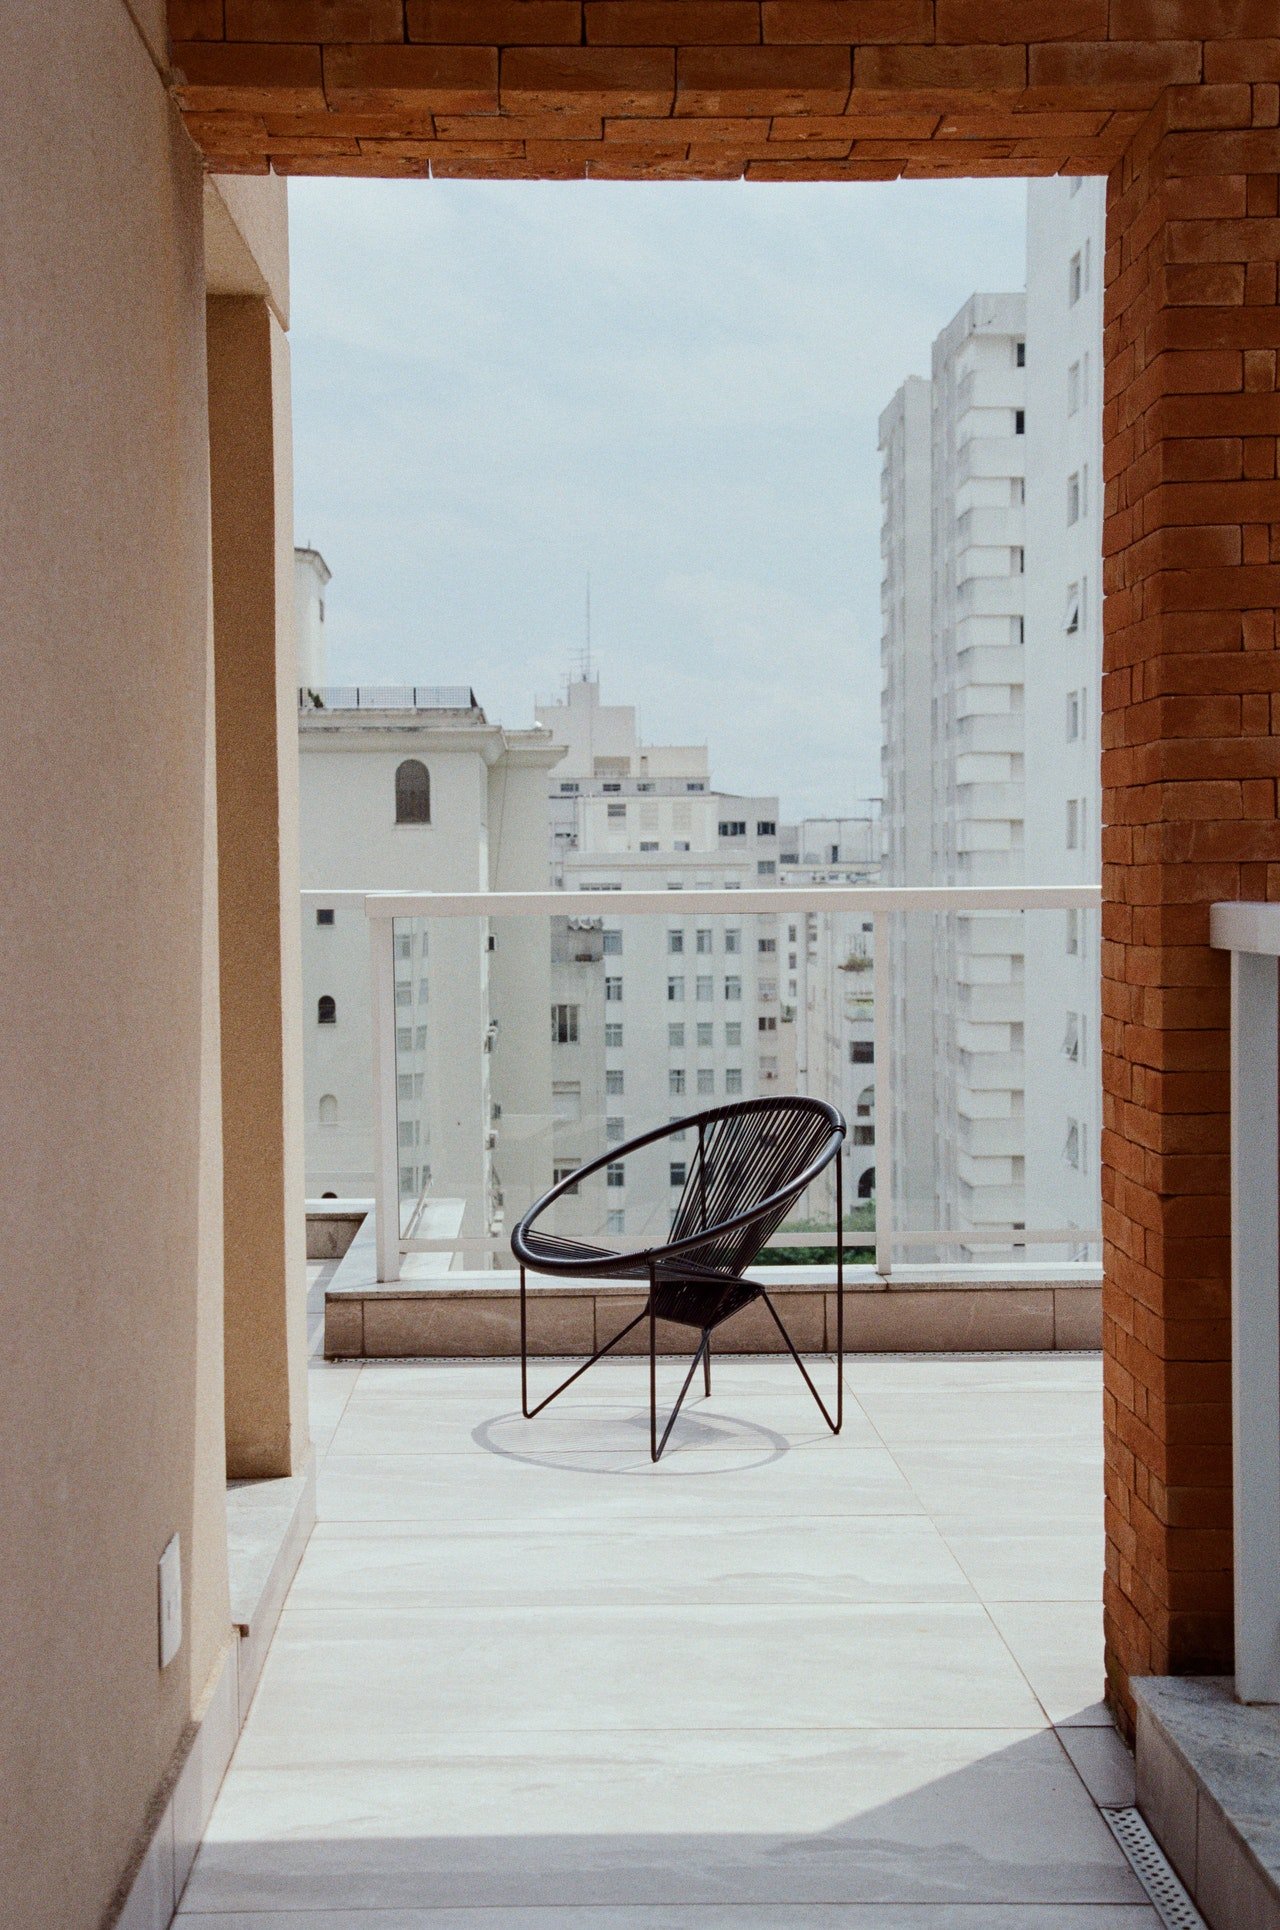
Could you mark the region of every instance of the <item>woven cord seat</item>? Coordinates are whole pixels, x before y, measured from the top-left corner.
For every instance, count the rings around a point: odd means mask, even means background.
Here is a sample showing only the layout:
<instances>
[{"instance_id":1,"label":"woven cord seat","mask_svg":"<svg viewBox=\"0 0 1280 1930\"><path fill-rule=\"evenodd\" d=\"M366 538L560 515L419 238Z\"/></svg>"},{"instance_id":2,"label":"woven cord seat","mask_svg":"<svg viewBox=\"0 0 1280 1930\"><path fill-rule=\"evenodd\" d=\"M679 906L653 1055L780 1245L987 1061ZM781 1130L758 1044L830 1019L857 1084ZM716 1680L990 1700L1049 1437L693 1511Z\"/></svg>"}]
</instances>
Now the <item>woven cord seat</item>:
<instances>
[{"instance_id":1,"label":"woven cord seat","mask_svg":"<svg viewBox=\"0 0 1280 1930\"><path fill-rule=\"evenodd\" d=\"M756 1298L763 1301L833 1434L840 1432L843 1416L843 1205L841 1151L847 1128L841 1113L822 1101L796 1096L749 1100L675 1121L615 1148L561 1180L533 1206L513 1230L511 1242L520 1270L522 1413L532 1419L645 1319L649 1323L651 1459L659 1460L700 1362L708 1397L712 1332ZM837 1386L834 1418L823 1402L765 1287L744 1275L808 1187L834 1159L836 1166L837 1280ZM605 1166L678 1133L696 1132L697 1143L665 1243L630 1254L542 1230L536 1223L562 1195ZM541 1401L529 1407L526 1272L563 1277L647 1280L645 1308ZM701 1335L681 1391L659 1440L657 1427L656 1324L659 1319L691 1328Z\"/></svg>"}]
</instances>

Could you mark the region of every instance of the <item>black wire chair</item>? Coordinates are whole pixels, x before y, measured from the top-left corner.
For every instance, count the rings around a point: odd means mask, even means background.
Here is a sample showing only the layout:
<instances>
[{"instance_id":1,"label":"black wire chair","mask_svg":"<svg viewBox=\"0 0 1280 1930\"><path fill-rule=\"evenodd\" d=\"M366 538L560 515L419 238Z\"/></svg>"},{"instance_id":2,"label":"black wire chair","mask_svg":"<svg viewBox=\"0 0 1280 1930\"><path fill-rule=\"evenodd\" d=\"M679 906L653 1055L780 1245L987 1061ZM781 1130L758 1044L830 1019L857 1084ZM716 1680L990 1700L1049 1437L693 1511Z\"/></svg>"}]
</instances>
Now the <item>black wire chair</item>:
<instances>
[{"instance_id":1,"label":"black wire chair","mask_svg":"<svg viewBox=\"0 0 1280 1930\"><path fill-rule=\"evenodd\" d=\"M649 1329L651 1459L659 1460L700 1362L703 1367L706 1396L710 1395L711 1335L724 1322L756 1299L763 1300L832 1433L842 1428L844 1307L842 1145L848 1127L839 1110L818 1100L789 1096L747 1100L675 1121L633 1139L564 1177L532 1207L512 1231L511 1246L520 1267L521 1382L523 1414L532 1419L647 1318ZM807 1188L833 1159L836 1163L837 1291L837 1387L834 1419L822 1399L764 1286L743 1276ZM556 1200L596 1172L674 1134L696 1130L697 1144L665 1244L626 1254L539 1229L536 1224ZM526 1271L556 1276L648 1280L645 1308L534 1407L529 1406ZM693 1328L701 1338L660 1440L657 1429L657 1320Z\"/></svg>"}]
</instances>

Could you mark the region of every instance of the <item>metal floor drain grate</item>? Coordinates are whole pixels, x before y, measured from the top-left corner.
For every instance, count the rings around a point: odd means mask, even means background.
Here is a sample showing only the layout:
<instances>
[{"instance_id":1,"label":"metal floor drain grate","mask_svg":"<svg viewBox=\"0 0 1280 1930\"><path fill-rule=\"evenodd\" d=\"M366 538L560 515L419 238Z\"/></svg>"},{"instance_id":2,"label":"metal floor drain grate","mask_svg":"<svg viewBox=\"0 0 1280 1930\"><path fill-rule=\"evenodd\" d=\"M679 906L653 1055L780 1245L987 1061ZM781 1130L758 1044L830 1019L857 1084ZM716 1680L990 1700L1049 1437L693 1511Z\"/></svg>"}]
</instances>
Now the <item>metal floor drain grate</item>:
<instances>
[{"instance_id":1,"label":"metal floor drain grate","mask_svg":"<svg viewBox=\"0 0 1280 1930\"><path fill-rule=\"evenodd\" d=\"M1139 1811L1133 1807L1102 1807L1101 1812L1166 1930L1208 1930L1206 1923L1168 1861Z\"/></svg>"}]
</instances>

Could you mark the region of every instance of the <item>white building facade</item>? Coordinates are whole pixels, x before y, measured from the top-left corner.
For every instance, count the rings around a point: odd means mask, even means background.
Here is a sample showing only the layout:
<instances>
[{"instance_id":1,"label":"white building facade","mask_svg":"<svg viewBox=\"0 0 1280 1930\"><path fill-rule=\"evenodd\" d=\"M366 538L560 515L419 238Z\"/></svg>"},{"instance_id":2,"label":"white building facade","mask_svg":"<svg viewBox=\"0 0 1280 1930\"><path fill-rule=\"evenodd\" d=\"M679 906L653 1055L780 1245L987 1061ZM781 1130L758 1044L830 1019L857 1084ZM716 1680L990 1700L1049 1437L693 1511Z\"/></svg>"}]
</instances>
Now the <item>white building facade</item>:
<instances>
[{"instance_id":1,"label":"white building facade","mask_svg":"<svg viewBox=\"0 0 1280 1930\"><path fill-rule=\"evenodd\" d=\"M974 295L935 342L931 382L910 378L882 417L882 692L885 882L895 884L1094 883L1098 875L1099 407L1090 385L1100 364L1101 186L1064 181L1032 183L1028 229L1028 294ZM1081 914L977 915L950 918L903 915L890 930L893 1006L887 1027L895 1088L894 1175L898 1225L959 1233L967 1256L1009 1257L1008 1243L983 1244L983 1230L1096 1225L1096 1167L1087 1167L1097 1130L1098 964Z\"/></svg>"},{"instance_id":2,"label":"white building facade","mask_svg":"<svg viewBox=\"0 0 1280 1930\"><path fill-rule=\"evenodd\" d=\"M302 882L307 891L545 889L548 772L563 753L542 730L512 732L490 723L467 690L376 691L364 687L302 691L299 714ZM536 921L506 921L501 931L469 919L406 922L396 927L395 1002L401 1214L417 1213L419 1234L466 1239L476 1255L552 1181L551 1054L546 1025L552 978L545 933ZM370 939L363 912L340 907L309 909L303 927L307 1195L364 1196L373 1189Z\"/></svg>"},{"instance_id":3,"label":"white building facade","mask_svg":"<svg viewBox=\"0 0 1280 1930\"><path fill-rule=\"evenodd\" d=\"M1092 884L1101 876L1100 768L1102 468L1101 372L1105 182L1099 178L1058 178L1031 182L1028 203L1027 359L1026 808L1025 855L1028 881ZM1091 913L1043 913L1026 919L1026 981L1036 989L1026 1011L1026 1225L1097 1228L1099 1207L1100 1065L1101 1008L1098 922ZM1058 1248L1053 1257L1071 1257L1072 1249Z\"/></svg>"}]
</instances>

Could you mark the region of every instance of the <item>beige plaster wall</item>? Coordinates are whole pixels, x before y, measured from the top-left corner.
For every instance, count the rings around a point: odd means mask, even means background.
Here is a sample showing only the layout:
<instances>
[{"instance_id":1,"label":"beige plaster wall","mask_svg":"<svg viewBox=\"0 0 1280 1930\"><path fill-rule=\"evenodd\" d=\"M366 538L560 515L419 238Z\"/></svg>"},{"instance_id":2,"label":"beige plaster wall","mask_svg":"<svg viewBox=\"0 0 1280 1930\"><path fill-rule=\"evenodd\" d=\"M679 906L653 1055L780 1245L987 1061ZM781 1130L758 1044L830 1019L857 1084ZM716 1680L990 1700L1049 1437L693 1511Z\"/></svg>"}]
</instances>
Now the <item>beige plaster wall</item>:
<instances>
[{"instance_id":1,"label":"beige plaster wall","mask_svg":"<svg viewBox=\"0 0 1280 1930\"><path fill-rule=\"evenodd\" d=\"M222 1422L220 1108L209 659L207 464L200 168L156 71L157 54L120 0L0 8L0 260L4 261L0 339L0 636L5 714L0 772L0 1006L0 1283L3 1584L0 1588L0 1916L25 1930L90 1930L101 1921L228 1631ZM157 1660L156 1559L174 1531L182 1535L186 1629L180 1656L162 1673Z\"/></svg>"},{"instance_id":2,"label":"beige plaster wall","mask_svg":"<svg viewBox=\"0 0 1280 1930\"><path fill-rule=\"evenodd\" d=\"M303 1171L297 712L294 619L290 402L287 340L268 300L254 296L217 295L207 303L213 600L218 770L225 1244L226 1417L228 1473L245 1479L293 1472L307 1452Z\"/></svg>"}]
</instances>

